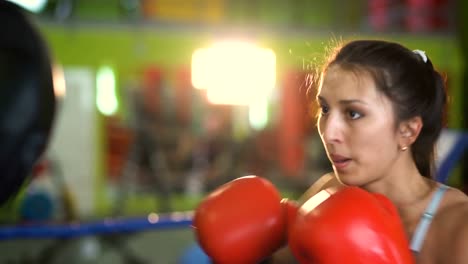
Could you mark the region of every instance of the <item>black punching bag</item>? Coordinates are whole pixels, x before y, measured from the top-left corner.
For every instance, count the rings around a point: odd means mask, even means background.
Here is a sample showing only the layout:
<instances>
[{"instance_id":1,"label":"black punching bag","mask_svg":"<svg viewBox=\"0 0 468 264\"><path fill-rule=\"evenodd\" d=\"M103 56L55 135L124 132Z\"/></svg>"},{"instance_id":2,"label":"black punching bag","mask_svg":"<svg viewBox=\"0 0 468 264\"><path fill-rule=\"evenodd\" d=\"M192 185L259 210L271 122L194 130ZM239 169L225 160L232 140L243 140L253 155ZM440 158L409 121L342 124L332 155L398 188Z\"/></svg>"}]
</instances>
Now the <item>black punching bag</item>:
<instances>
[{"instance_id":1,"label":"black punching bag","mask_svg":"<svg viewBox=\"0 0 468 264\"><path fill-rule=\"evenodd\" d=\"M48 143L55 111L55 101L51 65L46 45L39 32L28 19L28 14L21 8L7 1L0 0L0 206L15 195L28 177L35 163L44 151Z\"/></svg>"}]
</instances>

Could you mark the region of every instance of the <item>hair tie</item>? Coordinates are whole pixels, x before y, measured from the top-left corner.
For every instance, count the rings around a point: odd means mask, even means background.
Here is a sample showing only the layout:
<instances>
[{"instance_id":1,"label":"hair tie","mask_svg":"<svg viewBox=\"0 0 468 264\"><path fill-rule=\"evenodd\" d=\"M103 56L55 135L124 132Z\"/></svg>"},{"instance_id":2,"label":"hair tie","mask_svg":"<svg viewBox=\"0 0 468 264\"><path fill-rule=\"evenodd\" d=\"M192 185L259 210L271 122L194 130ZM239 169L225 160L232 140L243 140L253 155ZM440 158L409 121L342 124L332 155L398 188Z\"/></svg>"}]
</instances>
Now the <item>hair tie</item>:
<instances>
[{"instance_id":1,"label":"hair tie","mask_svg":"<svg viewBox=\"0 0 468 264\"><path fill-rule=\"evenodd\" d=\"M419 50L413 50L413 52L417 54L423 59L424 63L426 63L428 59L426 54L425 51Z\"/></svg>"}]
</instances>

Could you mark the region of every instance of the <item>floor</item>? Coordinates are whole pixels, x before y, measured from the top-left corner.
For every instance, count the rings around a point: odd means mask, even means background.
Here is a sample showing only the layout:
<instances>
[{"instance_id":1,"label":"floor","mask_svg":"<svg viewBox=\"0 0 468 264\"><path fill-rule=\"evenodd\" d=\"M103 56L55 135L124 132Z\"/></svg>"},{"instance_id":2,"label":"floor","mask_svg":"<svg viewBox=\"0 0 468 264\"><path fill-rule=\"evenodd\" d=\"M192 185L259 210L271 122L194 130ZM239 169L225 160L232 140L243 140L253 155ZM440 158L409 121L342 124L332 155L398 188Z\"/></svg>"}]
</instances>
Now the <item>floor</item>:
<instances>
[{"instance_id":1,"label":"floor","mask_svg":"<svg viewBox=\"0 0 468 264\"><path fill-rule=\"evenodd\" d=\"M135 234L117 236L97 237L93 236L81 237L70 240L22 240L4 241L0 242L0 263L11 264L54 264L58 263L75 264L111 264L156 264L187 263L182 260L183 255L196 245L192 231L188 228L181 229L143 232ZM192 263L197 263L195 257L191 257Z\"/></svg>"}]
</instances>

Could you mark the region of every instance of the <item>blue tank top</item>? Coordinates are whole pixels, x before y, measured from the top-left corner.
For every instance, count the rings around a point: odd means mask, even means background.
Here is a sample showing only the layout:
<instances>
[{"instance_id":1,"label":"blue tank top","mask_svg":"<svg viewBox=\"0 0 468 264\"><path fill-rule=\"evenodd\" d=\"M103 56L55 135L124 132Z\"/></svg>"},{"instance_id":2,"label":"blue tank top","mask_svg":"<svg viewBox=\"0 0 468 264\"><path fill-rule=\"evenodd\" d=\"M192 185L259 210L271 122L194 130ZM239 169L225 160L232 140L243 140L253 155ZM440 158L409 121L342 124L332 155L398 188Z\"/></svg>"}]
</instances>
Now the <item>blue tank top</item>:
<instances>
[{"instance_id":1,"label":"blue tank top","mask_svg":"<svg viewBox=\"0 0 468 264\"><path fill-rule=\"evenodd\" d=\"M419 222L417 226L413 236L410 244L410 248L413 253L419 253L421 249L428 230L435 214L446 191L449 187L445 185L440 185L433 196Z\"/></svg>"}]
</instances>

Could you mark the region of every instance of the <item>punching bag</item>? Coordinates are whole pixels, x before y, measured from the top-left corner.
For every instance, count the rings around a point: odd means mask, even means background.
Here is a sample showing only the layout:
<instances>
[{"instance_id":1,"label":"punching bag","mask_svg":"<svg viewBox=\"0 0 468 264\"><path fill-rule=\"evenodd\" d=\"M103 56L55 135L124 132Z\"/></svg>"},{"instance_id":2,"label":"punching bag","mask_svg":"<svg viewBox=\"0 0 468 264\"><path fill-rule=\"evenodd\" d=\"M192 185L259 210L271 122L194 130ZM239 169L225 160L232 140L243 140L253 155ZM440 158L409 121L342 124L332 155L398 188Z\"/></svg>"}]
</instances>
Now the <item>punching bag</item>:
<instances>
[{"instance_id":1,"label":"punching bag","mask_svg":"<svg viewBox=\"0 0 468 264\"><path fill-rule=\"evenodd\" d=\"M305 153L304 144L306 135L307 102L306 91L304 84L306 76L303 72L294 70L287 70L283 77L281 92L281 108L279 116L278 142L279 146L279 163L283 174L289 176L299 176L303 170L305 161Z\"/></svg>"},{"instance_id":2,"label":"punching bag","mask_svg":"<svg viewBox=\"0 0 468 264\"><path fill-rule=\"evenodd\" d=\"M34 165L45 149L49 141L55 110L55 101L51 65L46 45L39 32L30 21L27 12L9 1L0 1L0 30L1 34L0 41L0 205L16 194L30 173Z\"/></svg>"}]
</instances>

